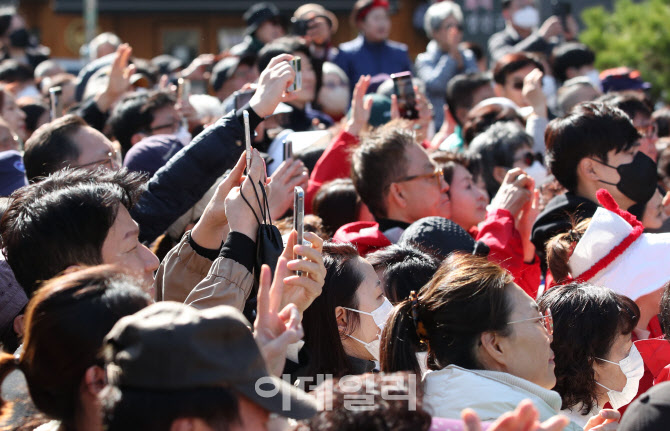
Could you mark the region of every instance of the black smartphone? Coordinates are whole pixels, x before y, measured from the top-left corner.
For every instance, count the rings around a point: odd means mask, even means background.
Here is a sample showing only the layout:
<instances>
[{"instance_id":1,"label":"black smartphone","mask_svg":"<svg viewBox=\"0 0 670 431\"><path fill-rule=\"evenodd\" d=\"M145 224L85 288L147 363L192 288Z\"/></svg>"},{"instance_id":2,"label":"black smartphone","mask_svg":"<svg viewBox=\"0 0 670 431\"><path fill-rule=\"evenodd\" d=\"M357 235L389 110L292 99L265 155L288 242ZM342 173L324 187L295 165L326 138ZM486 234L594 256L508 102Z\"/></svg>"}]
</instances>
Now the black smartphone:
<instances>
[{"instance_id":1,"label":"black smartphone","mask_svg":"<svg viewBox=\"0 0 670 431\"><path fill-rule=\"evenodd\" d=\"M413 86L411 72L407 71L390 75L394 84L394 92L397 98L399 110L401 117L408 119L418 119L418 111L416 108L416 97Z\"/></svg>"},{"instance_id":2,"label":"black smartphone","mask_svg":"<svg viewBox=\"0 0 670 431\"><path fill-rule=\"evenodd\" d=\"M299 19L295 17L291 19L292 27L292 33L297 36L306 36L309 26L309 24L312 20Z\"/></svg>"},{"instance_id":3,"label":"black smartphone","mask_svg":"<svg viewBox=\"0 0 670 431\"><path fill-rule=\"evenodd\" d=\"M235 111L237 111L248 103L255 92L255 90L251 89L250 90L240 91L236 91L234 98L234 103Z\"/></svg>"},{"instance_id":4,"label":"black smartphone","mask_svg":"<svg viewBox=\"0 0 670 431\"><path fill-rule=\"evenodd\" d=\"M63 114L62 106L61 102L62 88L61 86L56 86L49 89L50 103L50 117L52 121L56 119L61 117Z\"/></svg>"},{"instance_id":5,"label":"black smartphone","mask_svg":"<svg viewBox=\"0 0 670 431\"><path fill-rule=\"evenodd\" d=\"M294 81L288 89L289 92L294 92L302 89L302 80L301 61L301 57L297 56L293 56L295 57L290 61L290 64L293 69L295 73L295 77Z\"/></svg>"},{"instance_id":6,"label":"black smartphone","mask_svg":"<svg viewBox=\"0 0 670 431\"><path fill-rule=\"evenodd\" d=\"M552 11L552 15L560 18L564 31L567 31L567 19L571 12L571 3L566 1L558 0L552 0L551 3Z\"/></svg>"},{"instance_id":7,"label":"black smartphone","mask_svg":"<svg viewBox=\"0 0 670 431\"><path fill-rule=\"evenodd\" d=\"M283 146L283 160L285 161L293 158L293 147L292 140L288 139L284 141Z\"/></svg>"},{"instance_id":8,"label":"black smartphone","mask_svg":"<svg viewBox=\"0 0 670 431\"><path fill-rule=\"evenodd\" d=\"M298 235L297 234L296 245L303 245L304 233L304 191L301 187L297 186L294 189L294 202L293 225L294 230L296 230ZM302 275L302 271L297 271L295 272L298 276ZM294 259L300 258L299 256L293 255Z\"/></svg>"}]
</instances>

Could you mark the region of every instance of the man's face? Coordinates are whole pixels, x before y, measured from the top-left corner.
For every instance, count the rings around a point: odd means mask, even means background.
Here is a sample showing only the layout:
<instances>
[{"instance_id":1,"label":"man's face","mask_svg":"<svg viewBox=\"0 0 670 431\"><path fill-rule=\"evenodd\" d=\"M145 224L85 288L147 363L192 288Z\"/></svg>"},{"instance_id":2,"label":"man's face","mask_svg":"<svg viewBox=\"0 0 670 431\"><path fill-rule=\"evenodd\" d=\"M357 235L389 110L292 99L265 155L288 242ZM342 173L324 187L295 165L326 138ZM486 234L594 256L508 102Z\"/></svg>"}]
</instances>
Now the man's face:
<instances>
[{"instance_id":1,"label":"man's face","mask_svg":"<svg viewBox=\"0 0 670 431\"><path fill-rule=\"evenodd\" d=\"M639 112L633 117L633 124L642 137L639 141L640 142L640 146L639 150L656 162L658 158L658 152L656 148L656 143L658 139L656 124L651 117Z\"/></svg>"},{"instance_id":2,"label":"man's face","mask_svg":"<svg viewBox=\"0 0 670 431\"><path fill-rule=\"evenodd\" d=\"M150 135L167 134L176 134L182 123L182 117L176 109L174 105L169 105L158 109L153 112L153 120L150 125Z\"/></svg>"},{"instance_id":3,"label":"man's face","mask_svg":"<svg viewBox=\"0 0 670 431\"><path fill-rule=\"evenodd\" d=\"M230 95L234 92L239 90L246 84L255 82L259 76L257 69L255 65L239 64L232 76L224 83L217 93L217 97L221 100L225 100Z\"/></svg>"},{"instance_id":4,"label":"man's face","mask_svg":"<svg viewBox=\"0 0 670 431\"><path fill-rule=\"evenodd\" d=\"M636 203L620 192L616 186L620 182L621 178L616 168L620 165L627 164L632 162L636 154L640 149L640 145L636 144L627 150L618 152L611 150L607 153L607 161L603 161L609 166L597 162L592 164L594 172L598 178L607 183L601 183L601 187L607 189L622 209L626 210Z\"/></svg>"},{"instance_id":5,"label":"man's face","mask_svg":"<svg viewBox=\"0 0 670 431\"><path fill-rule=\"evenodd\" d=\"M270 43L272 41L285 35L285 33L283 28L278 18L274 19L268 20L260 24L260 25L255 32L255 37L264 44Z\"/></svg>"},{"instance_id":6,"label":"man's face","mask_svg":"<svg viewBox=\"0 0 670 431\"><path fill-rule=\"evenodd\" d=\"M115 151L110 141L101 133L92 127L86 126L82 127L72 135L72 139L77 145L80 154L77 160L70 164L71 167L83 168L92 170L100 166L105 166L110 169L116 170L120 168L116 161Z\"/></svg>"},{"instance_id":7,"label":"man's face","mask_svg":"<svg viewBox=\"0 0 670 431\"><path fill-rule=\"evenodd\" d=\"M155 254L145 246L139 242L139 228L137 224L131 217L128 211L123 205L119 205L116 219L109 231L102 247L102 263L107 264L115 264L128 271L142 281L142 288L154 298L153 284L154 280L154 271L159 267L159 261Z\"/></svg>"},{"instance_id":8,"label":"man's face","mask_svg":"<svg viewBox=\"0 0 670 431\"><path fill-rule=\"evenodd\" d=\"M532 63L514 72L507 75L506 82L501 88L501 96L510 99L520 107L524 107L530 105L522 93L524 79L535 67Z\"/></svg>"},{"instance_id":9,"label":"man's face","mask_svg":"<svg viewBox=\"0 0 670 431\"><path fill-rule=\"evenodd\" d=\"M448 193L449 187L442 175L429 175L436 172L436 168L423 148L416 143L406 149L405 156L407 163L405 178L417 177L413 179L397 182L400 192L407 203L407 216L413 222L422 218L432 216L438 216L449 218L451 214L451 205Z\"/></svg>"}]
</instances>

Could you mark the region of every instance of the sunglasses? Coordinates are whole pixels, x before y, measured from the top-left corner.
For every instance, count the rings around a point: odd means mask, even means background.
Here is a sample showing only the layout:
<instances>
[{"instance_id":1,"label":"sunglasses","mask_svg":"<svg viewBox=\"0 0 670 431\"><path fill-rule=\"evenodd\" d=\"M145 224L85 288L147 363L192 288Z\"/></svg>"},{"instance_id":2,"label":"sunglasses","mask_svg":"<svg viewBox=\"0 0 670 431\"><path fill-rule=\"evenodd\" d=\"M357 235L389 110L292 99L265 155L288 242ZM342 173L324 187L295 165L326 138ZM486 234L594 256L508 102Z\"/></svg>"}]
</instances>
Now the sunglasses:
<instances>
[{"instance_id":1,"label":"sunglasses","mask_svg":"<svg viewBox=\"0 0 670 431\"><path fill-rule=\"evenodd\" d=\"M514 162L522 161L526 166L531 166L535 160L535 155L531 152L525 152L518 157L514 159Z\"/></svg>"}]
</instances>

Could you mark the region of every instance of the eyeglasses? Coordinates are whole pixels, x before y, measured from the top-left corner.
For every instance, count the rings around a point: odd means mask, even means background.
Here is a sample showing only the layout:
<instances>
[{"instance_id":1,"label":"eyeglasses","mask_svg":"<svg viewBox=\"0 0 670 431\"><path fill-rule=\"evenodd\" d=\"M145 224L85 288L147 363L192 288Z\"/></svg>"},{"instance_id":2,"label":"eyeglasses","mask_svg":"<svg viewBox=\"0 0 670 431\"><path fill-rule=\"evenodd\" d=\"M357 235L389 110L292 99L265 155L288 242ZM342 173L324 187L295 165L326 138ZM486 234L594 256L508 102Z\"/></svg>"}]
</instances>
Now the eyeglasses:
<instances>
[{"instance_id":1,"label":"eyeglasses","mask_svg":"<svg viewBox=\"0 0 670 431\"><path fill-rule=\"evenodd\" d=\"M91 166L104 166L111 170L115 169L115 161L117 153L116 151L107 153L107 158L95 161L80 165L74 166L72 167L79 168L85 168Z\"/></svg>"},{"instance_id":2,"label":"eyeglasses","mask_svg":"<svg viewBox=\"0 0 670 431\"><path fill-rule=\"evenodd\" d=\"M531 321L542 320L545 328L549 335L553 335L553 318L550 309L546 309L542 315L537 317L508 322L507 325L514 324L522 322Z\"/></svg>"},{"instance_id":3,"label":"eyeglasses","mask_svg":"<svg viewBox=\"0 0 670 431\"><path fill-rule=\"evenodd\" d=\"M397 183L406 182L421 178L434 178L436 181L439 188L441 180L444 176L443 169L439 168L434 171L434 172L430 173L410 176L402 178L393 182Z\"/></svg>"},{"instance_id":4,"label":"eyeglasses","mask_svg":"<svg viewBox=\"0 0 670 431\"><path fill-rule=\"evenodd\" d=\"M644 138L651 138L656 137L658 132L656 123L652 122L652 123L642 126L640 126L636 127L636 129L640 135Z\"/></svg>"}]
</instances>

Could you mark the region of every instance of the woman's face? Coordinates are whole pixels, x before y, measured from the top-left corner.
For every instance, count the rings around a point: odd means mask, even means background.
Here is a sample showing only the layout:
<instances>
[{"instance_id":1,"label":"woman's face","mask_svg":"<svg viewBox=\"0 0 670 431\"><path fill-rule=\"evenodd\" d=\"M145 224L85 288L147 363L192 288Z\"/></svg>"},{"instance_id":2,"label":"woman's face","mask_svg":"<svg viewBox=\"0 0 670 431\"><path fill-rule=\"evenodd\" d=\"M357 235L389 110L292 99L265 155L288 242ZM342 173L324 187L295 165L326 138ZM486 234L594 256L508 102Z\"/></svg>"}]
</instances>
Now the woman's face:
<instances>
[{"instance_id":1,"label":"woman's face","mask_svg":"<svg viewBox=\"0 0 670 431\"><path fill-rule=\"evenodd\" d=\"M323 75L322 83L317 100L322 111L331 116L336 121L345 115L349 105L350 99L350 93L348 84L344 82L340 76L336 73L329 73Z\"/></svg>"},{"instance_id":2,"label":"woman's face","mask_svg":"<svg viewBox=\"0 0 670 431\"><path fill-rule=\"evenodd\" d=\"M359 257L355 261L356 268L364 277L356 292L356 298L358 303L357 310L364 312L371 313L383 304L385 299L380 280L371 264ZM380 331L372 316L360 313L355 313L359 319L359 323L354 331L350 335L366 343L372 342L380 336ZM372 360L376 359L371 354L362 344L349 337L345 337L342 343L346 345L345 350L352 356L363 359Z\"/></svg>"},{"instance_id":3,"label":"woman's face","mask_svg":"<svg viewBox=\"0 0 670 431\"><path fill-rule=\"evenodd\" d=\"M657 189L650 200L646 204L642 219L642 222L645 228L657 229L661 228L665 218L663 202L663 197L659 190Z\"/></svg>"},{"instance_id":4,"label":"woman's face","mask_svg":"<svg viewBox=\"0 0 670 431\"><path fill-rule=\"evenodd\" d=\"M449 195L451 199L451 219L466 230L468 230L485 219L486 215L486 206L488 202L488 194L477 186L474 181L472 174L463 166L455 163L453 171L452 180L450 184Z\"/></svg>"},{"instance_id":5,"label":"woman's face","mask_svg":"<svg viewBox=\"0 0 670 431\"><path fill-rule=\"evenodd\" d=\"M367 40L371 42L380 42L384 41L389 37L391 24L388 12L385 7L375 7L370 10L362 21L359 21L359 28Z\"/></svg>"},{"instance_id":6,"label":"woman's face","mask_svg":"<svg viewBox=\"0 0 670 431\"><path fill-rule=\"evenodd\" d=\"M513 283L506 287L506 293L511 306L511 312L509 316L509 322L522 321L510 325L511 335L502 338L500 342L503 358L502 371L527 380L547 389L554 388L556 381L554 370L554 354L550 346L553 339L545 327L543 319L529 320L541 316L536 302L518 286Z\"/></svg>"},{"instance_id":7,"label":"woman's face","mask_svg":"<svg viewBox=\"0 0 670 431\"><path fill-rule=\"evenodd\" d=\"M593 366L596 381L609 389L617 391L621 391L627 383L627 379L621 368L617 365L602 361L594 361ZM602 359L617 363L628 356L633 345L632 334L619 334L615 340L609 352ZM598 386L603 391L607 390Z\"/></svg>"},{"instance_id":8,"label":"woman's face","mask_svg":"<svg viewBox=\"0 0 670 431\"><path fill-rule=\"evenodd\" d=\"M0 112L2 117L19 137L23 141L25 141L27 137L25 122L26 115L15 102L15 100L12 94L6 91L3 92L4 102Z\"/></svg>"}]
</instances>

